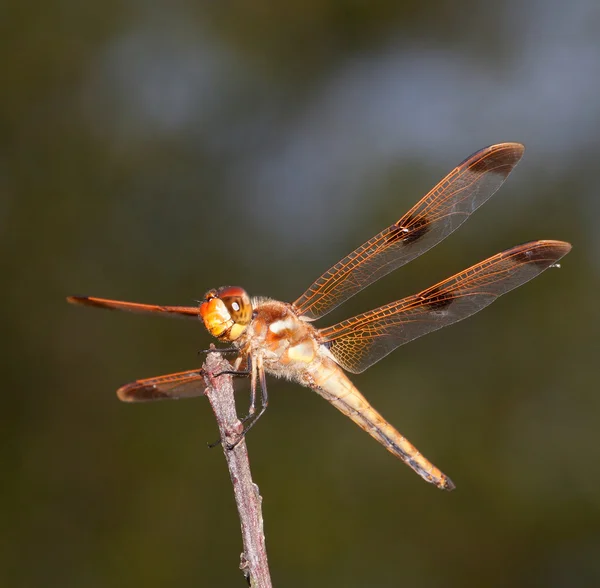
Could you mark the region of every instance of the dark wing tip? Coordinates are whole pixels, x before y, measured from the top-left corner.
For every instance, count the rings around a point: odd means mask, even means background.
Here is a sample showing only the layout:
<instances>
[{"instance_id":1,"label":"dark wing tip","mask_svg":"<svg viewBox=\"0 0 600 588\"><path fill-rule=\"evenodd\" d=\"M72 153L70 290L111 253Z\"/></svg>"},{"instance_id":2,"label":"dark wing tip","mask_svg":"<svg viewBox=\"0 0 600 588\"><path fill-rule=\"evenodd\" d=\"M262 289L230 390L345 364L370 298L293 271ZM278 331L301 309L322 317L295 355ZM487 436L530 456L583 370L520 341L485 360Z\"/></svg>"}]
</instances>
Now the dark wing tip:
<instances>
[{"instance_id":1,"label":"dark wing tip","mask_svg":"<svg viewBox=\"0 0 600 588\"><path fill-rule=\"evenodd\" d=\"M507 154L507 158L511 166L511 171L517 165L523 156L525 151L524 145L519 143L503 143L503 150Z\"/></svg>"},{"instance_id":2,"label":"dark wing tip","mask_svg":"<svg viewBox=\"0 0 600 588\"><path fill-rule=\"evenodd\" d=\"M506 178L520 161L524 153L525 147L519 143L501 143L488 146L476 152L464 160L459 166L467 166L471 172L485 173L492 172Z\"/></svg>"},{"instance_id":3,"label":"dark wing tip","mask_svg":"<svg viewBox=\"0 0 600 588\"><path fill-rule=\"evenodd\" d=\"M81 296L67 296L66 299L68 303L75 304L84 304L87 299L87 297Z\"/></svg>"},{"instance_id":4,"label":"dark wing tip","mask_svg":"<svg viewBox=\"0 0 600 588\"><path fill-rule=\"evenodd\" d=\"M514 259L522 263L532 263L544 267L549 267L554 264L571 251L572 247L570 243L553 240L539 240L513 248L514 254Z\"/></svg>"},{"instance_id":5,"label":"dark wing tip","mask_svg":"<svg viewBox=\"0 0 600 588\"><path fill-rule=\"evenodd\" d=\"M512 151L520 156L522 156L525 150L525 146L521 143L517 142L504 142L506 143L501 143L497 145L498 148L511 150Z\"/></svg>"},{"instance_id":6,"label":"dark wing tip","mask_svg":"<svg viewBox=\"0 0 600 588\"><path fill-rule=\"evenodd\" d=\"M501 152L508 155L516 162L520 160L524 154L525 148L523 144L516 142L507 142L491 145L488 149L493 152Z\"/></svg>"},{"instance_id":7,"label":"dark wing tip","mask_svg":"<svg viewBox=\"0 0 600 588\"><path fill-rule=\"evenodd\" d=\"M115 309L106 304L102 303L91 297L85 296L68 296L66 299L68 303L72 304L77 305L100 308L111 310Z\"/></svg>"},{"instance_id":8,"label":"dark wing tip","mask_svg":"<svg viewBox=\"0 0 600 588\"><path fill-rule=\"evenodd\" d=\"M547 249L547 251L551 252L559 259L570 252L572 248L571 244L567 242L555 240L543 240L538 243L545 245Z\"/></svg>"},{"instance_id":9,"label":"dark wing tip","mask_svg":"<svg viewBox=\"0 0 600 588\"><path fill-rule=\"evenodd\" d=\"M174 398L166 394L153 385L145 385L137 382L133 382L118 389L117 394L119 400L130 403L137 402L143 402Z\"/></svg>"}]
</instances>

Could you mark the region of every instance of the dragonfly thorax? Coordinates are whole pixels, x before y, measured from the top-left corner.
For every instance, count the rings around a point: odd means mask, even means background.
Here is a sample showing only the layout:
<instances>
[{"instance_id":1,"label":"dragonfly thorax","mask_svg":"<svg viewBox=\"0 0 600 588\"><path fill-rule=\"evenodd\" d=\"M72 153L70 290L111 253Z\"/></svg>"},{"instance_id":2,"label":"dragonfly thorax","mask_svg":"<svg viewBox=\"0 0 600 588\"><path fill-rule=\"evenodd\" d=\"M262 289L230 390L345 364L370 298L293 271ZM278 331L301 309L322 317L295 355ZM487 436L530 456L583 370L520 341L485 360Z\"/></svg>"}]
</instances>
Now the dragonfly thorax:
<instances>
[{"instance_id":1,"label":"dragonfly thorax","mask_svg":"<svg viewBox=\"0 0 600 588\"><path fill-rule=\"evenodd\" d=\"M211 335L222 340L233 341L239 338L244 332L251 321L253 310L251 301L246 291L239 287L228 286L207 292L201 305L199 312L206 328Z\"/></svg>"}]
</instances>

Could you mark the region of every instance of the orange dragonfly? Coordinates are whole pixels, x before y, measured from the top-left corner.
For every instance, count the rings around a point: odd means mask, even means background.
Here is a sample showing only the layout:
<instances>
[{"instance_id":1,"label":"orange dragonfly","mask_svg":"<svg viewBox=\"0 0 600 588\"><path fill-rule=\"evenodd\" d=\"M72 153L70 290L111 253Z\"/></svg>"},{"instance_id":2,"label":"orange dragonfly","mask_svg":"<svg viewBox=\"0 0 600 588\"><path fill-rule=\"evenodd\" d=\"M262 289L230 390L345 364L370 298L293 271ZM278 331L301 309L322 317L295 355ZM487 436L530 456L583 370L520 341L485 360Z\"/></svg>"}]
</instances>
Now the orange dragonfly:
<instances>
[{"instance_id":1,"label":"orange dragonfly","mask_svg":"<svg viewBox=\"0 0 600 588\"><path fill-rule=\"evenodd\" d=\"M572 248L569 243L551 240L533 241L501 252L423 291L322 329L311 324L370 284L425 252L453 232L500 187L522 157L525 148L519 143L502 143L482 149L462 162L403 216L326 271L292 304L261 297L250 297L241 287L225 287L209 290L198 307L152 305L87 297L68 297L70 303L116 310L197 318L201 319L209 333L231 347L220 351L237 353L232 372L250 376L251 397L248 430L264 412L268 403L265 373L288 378L317 392L426 480L441 489L452 490L455 486L451 480L426 458L370 405L344 372L360 373L404 343L475 314L505 293L523 284L558 262ZM203 369L194 370L135 381L120 388L117 393L121 401L132 402L185 398L203 395L206 389ZM256 412L257 385L261 393L260 412Z\"/></svg>"}]
</instances>

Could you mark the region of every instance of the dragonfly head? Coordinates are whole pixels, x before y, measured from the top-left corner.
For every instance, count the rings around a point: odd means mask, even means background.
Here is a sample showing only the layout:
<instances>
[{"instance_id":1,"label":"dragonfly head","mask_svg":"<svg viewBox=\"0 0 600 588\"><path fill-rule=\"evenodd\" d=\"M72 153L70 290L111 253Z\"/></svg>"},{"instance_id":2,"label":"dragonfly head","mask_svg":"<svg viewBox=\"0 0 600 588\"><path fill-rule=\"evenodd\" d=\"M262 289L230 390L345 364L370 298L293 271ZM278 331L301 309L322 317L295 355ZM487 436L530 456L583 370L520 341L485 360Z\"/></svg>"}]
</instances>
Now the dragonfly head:
<instances>
[{"instance_id":1,"label":"dragonfly head","mask_svg":"<svg viewBox=\"0 0 600 588\"><path fill-rule=\"evenodd\" d=\"M239 287L228 286L207 292L200 306L200 314L206 328L210 334L217 338L228 341L233 341L239 338L246 329L252 318L252 304L246 291Z\"/></svg>"}]
</instances>

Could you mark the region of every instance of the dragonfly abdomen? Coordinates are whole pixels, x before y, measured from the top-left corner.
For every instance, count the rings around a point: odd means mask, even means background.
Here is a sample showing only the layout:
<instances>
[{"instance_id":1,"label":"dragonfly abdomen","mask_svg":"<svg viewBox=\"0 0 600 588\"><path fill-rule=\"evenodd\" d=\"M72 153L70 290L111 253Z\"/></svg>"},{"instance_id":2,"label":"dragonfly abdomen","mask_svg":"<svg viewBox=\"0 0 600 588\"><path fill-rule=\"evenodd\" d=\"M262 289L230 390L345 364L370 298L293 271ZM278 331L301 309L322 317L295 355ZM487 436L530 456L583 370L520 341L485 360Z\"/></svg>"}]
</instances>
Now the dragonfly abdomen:
<instances>
[{"instance_id":1,"label":"dragonfly abdomen","mask_svg":"<svg viewBox=\"0 0 600 588\"><path fill-rule=\"evenodd\" d=\"M309 370L311 378L310 387L327 400L341 412L350 418L360 427L380 443L391 453L403 461L424 479L441 489L452 490L456 487L451 479L419 452L416 447L395 429L382 415L378 413L332 360L326 358L319 362L318 366Z\"/></svg>"}]
</instances>

